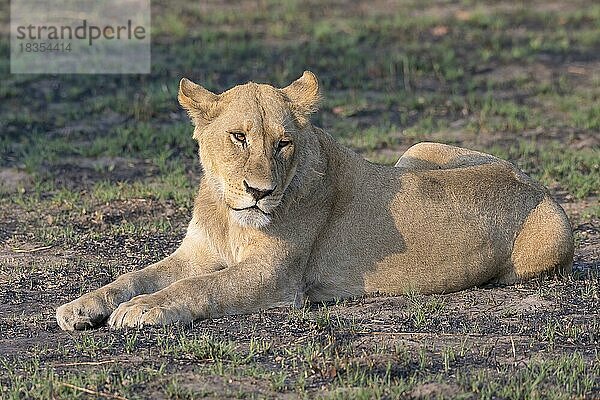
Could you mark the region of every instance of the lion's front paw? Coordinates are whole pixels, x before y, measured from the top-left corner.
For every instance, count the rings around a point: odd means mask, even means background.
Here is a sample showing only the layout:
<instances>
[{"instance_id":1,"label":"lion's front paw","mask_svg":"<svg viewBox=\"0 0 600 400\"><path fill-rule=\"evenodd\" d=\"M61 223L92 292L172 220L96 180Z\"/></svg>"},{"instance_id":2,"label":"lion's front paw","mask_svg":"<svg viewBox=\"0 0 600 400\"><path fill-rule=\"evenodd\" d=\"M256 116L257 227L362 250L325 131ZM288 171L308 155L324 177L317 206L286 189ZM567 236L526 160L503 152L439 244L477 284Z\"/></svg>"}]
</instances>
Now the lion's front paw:
<instances>
[{"instance_id":1,"label":"lion's front paw","mask_svg":"<svg viewBox=\"0 0 600 400\"><path fill-rule=\"evenodd\" d=\"M111 313L113 309L109 305L107 301L101 295L94 293L89 293L75 300L65 304L59 307L56 312L56 317L59 327L64 330L81 330L88 329L99 326Z\"/></svg>"},{"instance_id":2,"label":"lion's front paw","mask_svg":"<svg viewBox=\"0 0 600 400\"><path fill-rule=\"evenodd\" d=\"M186 323L192 321L192 316L190 311L181 306L160 299L154 295L140 295L127 302L120 304L117 308L111 315L107 323L111 329L118 329L130 327L140 327L146 325L166 325L174 323Z\"/></svg>"}]
</instances>

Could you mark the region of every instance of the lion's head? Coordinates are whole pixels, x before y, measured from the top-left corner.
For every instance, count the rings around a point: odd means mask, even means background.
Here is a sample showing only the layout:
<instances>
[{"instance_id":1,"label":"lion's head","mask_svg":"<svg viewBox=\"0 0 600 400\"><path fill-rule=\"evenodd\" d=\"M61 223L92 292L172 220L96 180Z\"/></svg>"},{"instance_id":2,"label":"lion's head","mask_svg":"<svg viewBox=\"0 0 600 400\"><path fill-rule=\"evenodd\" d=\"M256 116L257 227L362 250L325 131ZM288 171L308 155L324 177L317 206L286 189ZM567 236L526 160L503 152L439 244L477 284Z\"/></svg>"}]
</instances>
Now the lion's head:
<instances>
[{"instance_id":1,"label":"lion's head","mask_svg":"<svg viewBox=\"0 0 600 400\"><path fill-rule=\"evenodd\" d=\"M195 126L194 137L199 143L199 152L205 175L230 211L231 215L242 226L264 227L271 222L272 214L280 204L285 193L297 172L298 163L302 158L306 142L312 140L308 131L309 114L315 111L319 99L318 82L314 74L307 71L297 80L282 90L266 84L249 83L237 86L221 94L215 94L183 77L180 83L178 98L180 103L188 112Z\"/></svg>"}]
</instances>

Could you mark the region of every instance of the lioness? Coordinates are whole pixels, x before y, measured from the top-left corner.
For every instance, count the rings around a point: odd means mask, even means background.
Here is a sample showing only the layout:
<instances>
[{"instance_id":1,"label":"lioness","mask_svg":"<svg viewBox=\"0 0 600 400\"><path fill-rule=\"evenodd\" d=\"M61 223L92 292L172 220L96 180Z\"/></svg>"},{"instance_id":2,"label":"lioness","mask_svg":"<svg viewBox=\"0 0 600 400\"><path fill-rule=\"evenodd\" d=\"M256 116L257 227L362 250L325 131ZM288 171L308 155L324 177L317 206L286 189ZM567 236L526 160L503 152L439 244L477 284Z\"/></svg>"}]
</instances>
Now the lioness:
<instances>
[{"instance_id":1,"label":"lioness","mask_svg":"<svg viewBox=\"0 0 600 400\"><path fill-rule=\"evenodd\" d=\"M318 82L313 73L307 72L284 89L250 82L217 95L184 78L180 83L178 98L182 107L187 110L195 127L193 136L199 143L199 155L204 171L191 220L181 246L168 258L141 270L124 274L115 281L58 308L56 318L62 330L84 329L100 325L107 317L110 328L190 322L197 319L252 312L276 306L301 304L304 300L321 301L376 292L398 294L414 291L422 293L447 293L492 282L508 284L544 273L569 272L572 265L573 237L566 215L545 189L509 163L486 154L436 143L421 143L410 148L393 167L372 164L336 142L332 137L309 122L309 115L316 111L319 98Z\"/></svg>"}]
</instances>

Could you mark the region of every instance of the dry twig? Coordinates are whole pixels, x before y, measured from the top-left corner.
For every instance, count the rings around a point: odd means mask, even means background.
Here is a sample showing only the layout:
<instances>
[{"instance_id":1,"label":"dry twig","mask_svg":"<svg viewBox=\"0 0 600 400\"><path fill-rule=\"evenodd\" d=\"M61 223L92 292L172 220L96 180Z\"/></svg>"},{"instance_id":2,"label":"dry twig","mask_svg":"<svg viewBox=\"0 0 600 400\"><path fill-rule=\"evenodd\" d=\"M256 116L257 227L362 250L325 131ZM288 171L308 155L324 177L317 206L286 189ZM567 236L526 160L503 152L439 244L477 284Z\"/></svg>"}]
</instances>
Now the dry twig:
<instances>
[{"instance_id":1,"label":"dry twig","mask_svg":"<svg viewBox=\"0 0 600 400\"><path fill-rule=\"evenodd\" d=\"M47 246L39 247L27 250L28 249L21 249L13 248L12 251L16 253L31 253L35 252L49 249L53 247L54 246L51 245Z\"/></svg>"},{"instance_id":2,"label":"dry twig","mask_svg":"<svg viewBox=\"0 0 600 400\"><path fill-rule=\"evenodd\" d=\"M61 382L57 382L58 385L66 387L89 394L102 397L123 400L128 400L127 398L117 395L113 395L113 394L96 391L81 387L67 383Z\"/></svg>"}]
</instances>

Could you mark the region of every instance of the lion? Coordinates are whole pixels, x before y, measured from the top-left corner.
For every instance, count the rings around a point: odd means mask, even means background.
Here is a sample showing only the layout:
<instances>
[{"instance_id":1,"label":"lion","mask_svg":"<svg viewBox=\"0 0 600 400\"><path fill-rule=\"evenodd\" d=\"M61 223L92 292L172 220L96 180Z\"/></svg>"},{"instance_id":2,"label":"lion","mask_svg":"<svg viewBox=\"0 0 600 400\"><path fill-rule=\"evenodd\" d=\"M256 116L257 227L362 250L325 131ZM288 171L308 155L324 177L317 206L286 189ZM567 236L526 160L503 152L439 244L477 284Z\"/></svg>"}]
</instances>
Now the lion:
<instances>
[{"instance_id":1,"label":"lion","mask_svg":"<svg viewBox=\"0 0 600 400\"><path fill-rule=\"evenodd\" d=\"M143 269L124 274L111 283L57 308L57 324L66 331L97 327L107 320L112 329L179 323L286 306L380 293L390 295L447 293L488 284L510 284L545 274L566 274L571 270L574 250L572 231L564 211L544 188L508 162L484 153L436 143L419 143L407 150L394 167L370 163L309 122L320 100L318 80L308 71L284 89L250 82L216 94L185 78L180 81L178 99L194 125L193 136L198 142L203 172L190 223L181 245L168 257Z\"/></svg>"}]
</instances>

